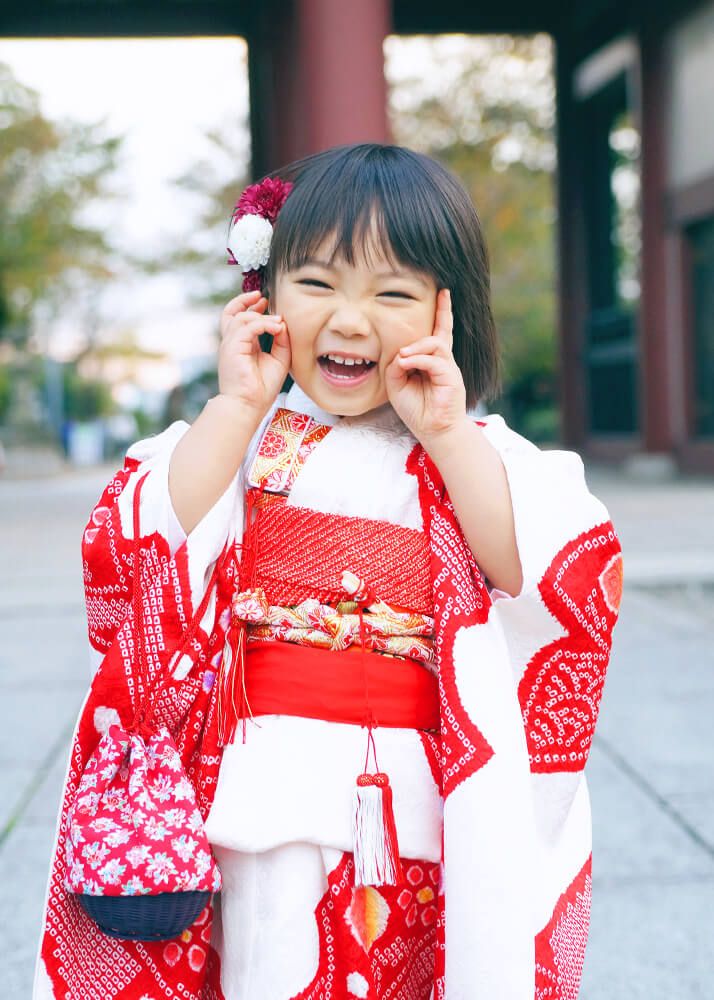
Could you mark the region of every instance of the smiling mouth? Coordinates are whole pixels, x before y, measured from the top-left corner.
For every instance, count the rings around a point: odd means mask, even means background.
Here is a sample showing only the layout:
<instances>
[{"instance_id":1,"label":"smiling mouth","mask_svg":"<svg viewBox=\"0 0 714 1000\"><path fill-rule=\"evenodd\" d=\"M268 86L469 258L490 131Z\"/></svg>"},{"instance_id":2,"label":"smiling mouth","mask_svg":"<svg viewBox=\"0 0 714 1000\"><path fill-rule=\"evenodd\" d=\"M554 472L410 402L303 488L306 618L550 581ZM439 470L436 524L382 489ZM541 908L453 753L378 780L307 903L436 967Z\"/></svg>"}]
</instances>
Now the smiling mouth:
<instances>
[{"instance_id":1,"label":"smiling mouth","mask_svg":"<svg viewBox=\"0 0 714 1000\"><path fill-rule=\"evenodd\" d=\"M332 355L323 355L318 358L318 363L322 372L332 381L341 381L347 383L353 383L363 380L376 365L376 362L363 358Z\"/></svg>"}]
</instances>

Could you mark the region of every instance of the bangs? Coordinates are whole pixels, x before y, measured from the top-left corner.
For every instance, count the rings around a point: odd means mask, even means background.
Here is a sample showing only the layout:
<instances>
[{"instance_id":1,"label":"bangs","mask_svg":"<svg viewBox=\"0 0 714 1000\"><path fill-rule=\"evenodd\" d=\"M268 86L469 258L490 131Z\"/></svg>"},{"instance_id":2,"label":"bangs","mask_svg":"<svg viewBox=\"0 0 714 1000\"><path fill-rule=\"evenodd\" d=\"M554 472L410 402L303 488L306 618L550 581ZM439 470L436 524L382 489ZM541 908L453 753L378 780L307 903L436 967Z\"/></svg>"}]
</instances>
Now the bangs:
<instances>
[{"instance_id":1,"label":"bangs","mask_svg":"<svg viewBox=\"0 0 714 1000\"><path fill-rule=\"evenodd\" d=\"M447 277L435 234L443 230L444 218L439 208L443 198L433 185L415 154L398 147L345 147L343 156L318 154L296 165L295 186L278 216L271 251L270 272L298 269L326 247L330 264L338 257L353 266L359 256L371 267L380 255L393 266L401 265L431 275L439 284ZM319 161L323 156L325 160L321 170Z\"/></svg>"},{"instance_id":2,"label":"bangs","mask_svg":"<svg viewBox=\"0 0 714 1000\"><path fill-rule=\"evenodd\" d=\"M283 254L276 253L276 267L281 270L292 270L302 267L308 260L316 258L320 249L327 263L332 264L338 257L353 267L360 259L370 267L375 265L381 256L392 265L409 263L394 250L394 240L390 237L383 207L377 200L370 203L361 202L355 205L343 205L337 210L310 213L310 229L305 229L298 221L295 235L292 239L288 236Z\"/></svg>"}]
</instances>

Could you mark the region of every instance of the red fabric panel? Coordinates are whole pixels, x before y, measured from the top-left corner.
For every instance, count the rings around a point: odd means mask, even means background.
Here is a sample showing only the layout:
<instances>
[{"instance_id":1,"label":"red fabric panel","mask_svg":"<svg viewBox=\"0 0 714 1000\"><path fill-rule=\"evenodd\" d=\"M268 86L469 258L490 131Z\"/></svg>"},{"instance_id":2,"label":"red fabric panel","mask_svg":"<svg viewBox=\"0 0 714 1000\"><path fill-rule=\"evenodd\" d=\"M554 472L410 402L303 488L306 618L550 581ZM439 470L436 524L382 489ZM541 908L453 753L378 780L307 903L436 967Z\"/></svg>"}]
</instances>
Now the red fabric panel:
<instances>
[{"instance_id":1,"label":"red fabric panel","mask_svg":"<svg viewBox=\"0 0 714 1000\"><path fill-rule=\"evenodd\" d=\"M431 730L439 730L439 695L437 677L417 663L353 649L342 651L325 650L281 642L262 642L247 649L245 672L247 700L253 715L284 714L361 725L368 722L367 703L371 709L375 724L379 726Z\"/></svg>"},{"instance_id":2,"label":"red fabric panel","mask_svg":"<svg viewBox=\"0 0 714 1000\"><path fill-rule=\"evenodd\" d=\"M404 860L406 882L402 885L354 888L354 866L352 853L344 853L339 863L328 875L326 891L314 911L319 943L319 958L317 971L311 983L290 1000L354 1000L359 996L374 1000L429 1000L434 994L435 943L438 918L439 864L418 860ZM357 980L354 991L348 988L349 977Z\"/></svg>"}]
</instances>

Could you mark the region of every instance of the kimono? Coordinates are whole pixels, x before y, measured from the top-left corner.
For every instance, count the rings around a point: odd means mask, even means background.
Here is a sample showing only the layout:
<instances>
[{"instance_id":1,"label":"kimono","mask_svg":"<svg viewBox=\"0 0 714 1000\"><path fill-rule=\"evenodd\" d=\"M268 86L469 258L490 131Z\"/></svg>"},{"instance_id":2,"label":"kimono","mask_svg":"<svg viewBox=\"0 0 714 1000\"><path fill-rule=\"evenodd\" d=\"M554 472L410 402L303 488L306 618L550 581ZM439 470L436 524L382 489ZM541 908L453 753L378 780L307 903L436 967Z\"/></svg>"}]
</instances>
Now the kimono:
<instances>
[{"instance_id":1,"label":"kimono","mask_svg":"<svg viewBox=\"0 0 714 1000\"><path fill-rule=\"evenodd\" d=\"M505 464L524 583L515 597L492 588L466 545L438 470L388 405L361 417L335 419L295 387L280 396L256 434L235 480L186 539L171 507L167 483L171 453L188 426L181 422L134 446L91 514L82 540L89 637L97 669L75 731L50 878L33 998L233 1000L361 997L370 1000L573 1000L577 997L588 931L591 890L591 821L585 767L594 731L622 590L622 552L606 508L588 489L579 455L538 449L494 414L477 421ZM351 826L354 780L364 761L365 731L359 726L275 712L250 719L226 748L219 746L216 683L229 634L231 600L240 584L246 495L259 470L261 487L281 491L294 515L371 521L423 546L425 579L433 614L433 655L422 658L438 679L439 731L376 727L379 768L390 775L404 880L399 886L354 887ZM176 739L223 876L223 891L184 934L170 942L124 942L103 936L63 888L65 817L84 765L107 725L132 717L134 644L131 604L132 495L146 473L141 500L142 596L150 627L145 638L147 658L157 682L154 705ZM283 567L300 546L300 536L269 541L266 558ZM197 608L204 611L186 652L173 657ZM393 584L417 587L396 551ZM337 557L318 571L334 575L345 569Z\"/></svg>"}]
</instances>

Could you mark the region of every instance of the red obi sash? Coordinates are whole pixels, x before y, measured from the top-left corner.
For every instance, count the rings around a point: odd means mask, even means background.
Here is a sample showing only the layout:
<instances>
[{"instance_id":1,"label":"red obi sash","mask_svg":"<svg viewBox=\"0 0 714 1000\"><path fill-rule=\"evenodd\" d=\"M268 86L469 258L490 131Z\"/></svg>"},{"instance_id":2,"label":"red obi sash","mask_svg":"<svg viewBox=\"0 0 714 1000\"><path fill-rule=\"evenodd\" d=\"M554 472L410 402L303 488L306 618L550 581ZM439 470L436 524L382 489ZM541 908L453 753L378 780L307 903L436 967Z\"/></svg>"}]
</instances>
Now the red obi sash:
<instances>
[{"instance_id":1,"label":"red obi sash","mask_svg":"<svg viewBox=\"0 0 714 1000\"><path fill-rule=\"evenodd\" d=\"M418 663L373 653L362 653L357 647L342 651L327 650L282 642L263 642L247 647L245 661L245 690L248 715L282 714L320 719L332 722L404 728L439 731L439 694L437 677Z\"/></svg>"}]
</instances>

